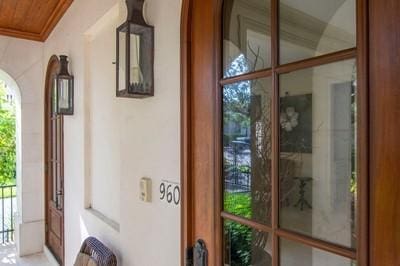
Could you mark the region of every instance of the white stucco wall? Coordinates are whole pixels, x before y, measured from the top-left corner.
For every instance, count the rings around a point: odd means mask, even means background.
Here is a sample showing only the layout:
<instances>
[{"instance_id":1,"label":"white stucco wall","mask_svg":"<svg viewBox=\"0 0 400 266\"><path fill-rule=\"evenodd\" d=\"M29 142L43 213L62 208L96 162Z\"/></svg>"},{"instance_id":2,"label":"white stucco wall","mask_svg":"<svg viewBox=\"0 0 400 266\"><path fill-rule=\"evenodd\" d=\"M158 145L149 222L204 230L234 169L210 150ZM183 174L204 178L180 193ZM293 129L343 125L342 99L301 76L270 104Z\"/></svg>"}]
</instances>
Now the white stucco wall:
<instances>
[{"instance_id":1,"label":"white stucco wall","mask_svg":"<svg viewBox=\"0 0 400 266\"><path fill-rule=\"evenodd\" d=\"M173 207L160 201L157 193L161 179L168 179L179 183L179 146L180 140L179 131L180 111L179 113L180 71L179 51L180 37L180 0L147 0L146 16L150 25L155 25L155 97L142 100L115 98L115 69L111 62L115 60L115 35L111 35L110 28L120 23L124 14L118 14L118 19L104 19L117 4L124 5L122 0L75 0L63 18L45 43L43 61L47 62L52 54L67 54L70 58L70 69L75 78L75 115L64 119L65 157L65 234L66 265L72 265L81 243L88 235L96 236L118 254L120 265L158 265L172 266L179 265L180 253L180 207ZM139 181L144 175L153 179L153 203L144 203L139 200ZM109 225L85 208L89 204L119 224L119 231ZM110 202L104 202L92 189L109 192ZM107 175L100 171L101 166L108 171ZM103 47L99 53L99 39ZM88 42L93 37L94 43ZM124 9L116 7L124 13Z\"/></svg>"},{"instance_id":2,"label":"white stucco wall","mask_svg":"<svg viewBox=\"0 0 400 266\"><path fill-rule=\"evenodd\" d=\"M21 133L17 138L17 145L20 149L17 153L17 178L18 212L15 223L16 229L16 240L18 251L20 255L27 255L43 251L44 237L44 164L43 141L43 93L44 89L43 82L43 43L29 41L6 37L0 37L0 77L14 90L17 95L17 103L21 109L17 111L18 120L17 131Z\"/></svg>"}]
</instances>

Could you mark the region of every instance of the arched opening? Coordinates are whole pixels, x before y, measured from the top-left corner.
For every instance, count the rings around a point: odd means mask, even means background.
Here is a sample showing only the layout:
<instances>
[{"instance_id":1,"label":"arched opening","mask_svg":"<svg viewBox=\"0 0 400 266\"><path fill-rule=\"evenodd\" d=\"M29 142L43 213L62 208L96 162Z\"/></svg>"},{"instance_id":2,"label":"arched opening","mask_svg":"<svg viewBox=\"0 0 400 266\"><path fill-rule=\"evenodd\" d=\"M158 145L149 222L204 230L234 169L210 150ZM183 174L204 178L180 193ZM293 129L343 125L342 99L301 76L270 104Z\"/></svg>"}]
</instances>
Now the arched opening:
<instances>
[{"instance_id":1,"label":"arched opening","mask_svg":"<svg viewBox=\"0 0 400 266\"><path fill-rule=\"evenodd\" d=\"M16 239L14 234L18 218L21 213L21 186L22 166L21 161L22 156L21 145L21 97L19 88L14 79L4 71L0 69L0 243L4 245L12 245Z\"/></svg>"},{"instance_id":2,"label":"arched opening","mask_svg":"<svg viewBox=\"0 0 400 266\"><path fill-rule=\"evenodd\" d=\"M4 70L0 69L0 88L3 84L5 92L4 95L5 101L12 101L13 107L13 113L10 124L15 130L6 130L12 133L10 138L13 139L14 151L14 158L10 161L14 166L10 172L14 172L14 177L13 191L1 188L2 183L0 179L0 198L5 198L0 201L0 243L1 247L0 258L0 263L15 264L19 265L19 257L23 257L42 252L44 243L44 233L45 229L43 217L43 204L44 198L43 185L43 174L44 170L43 163L42 149L40 149L42 132L42 122L37 111L41 109L41 98L37 93L42 84L40 79L33 80L31 75L26 80L24 75L18 76L18 80L9 74L10 70L5 66ZM9 185L8 181L3 184Z\"/></svg>"}]
</instances>

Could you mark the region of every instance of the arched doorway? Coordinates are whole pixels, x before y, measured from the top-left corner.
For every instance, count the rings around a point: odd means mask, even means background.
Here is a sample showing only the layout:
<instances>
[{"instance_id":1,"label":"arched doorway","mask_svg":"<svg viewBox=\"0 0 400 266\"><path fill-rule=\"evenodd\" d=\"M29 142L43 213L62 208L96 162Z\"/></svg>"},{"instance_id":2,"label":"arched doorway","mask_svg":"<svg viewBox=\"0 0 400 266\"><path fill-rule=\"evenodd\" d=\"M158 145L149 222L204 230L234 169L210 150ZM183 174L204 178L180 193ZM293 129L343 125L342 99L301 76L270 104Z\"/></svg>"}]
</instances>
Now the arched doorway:
<instances>
[{"instance_id":1,"label":"arched doorway","mask_svg":"<svg viewBox=\"0 0 400 266\"><path fill-rule=\"evenodd\" d=\"M15 234L16 215L21 211L21 192L21 168L21 102L20 91L14 79L4 71L0 69L0 204L1 208L0 217L0 242L4 245L12 245L16 239Z\"/></svg>"},{"instance_id":2,"label":"arched doorway","mask_svg":"<svg viewBox=\"0 0 400 266\"><path fill-rule=\"evenodd\" d=\"M16 111L16 155L17 203L15 220L13 221L15 225L15 252L20 256L25 256L42 252L44 245L44 210L43 206L44 198L43 184L44 178L43 133L43 77L42 79L43 69L40 53L41 47L33 45L37 48L38 55L29 59L34 61L24 61L6 60L1 64L0 75L0 80L3 80L15 97ZM12 56L16 54L15 44L19 42L15 40L8 46L4 53L5 55Z\"/></svg>"},{"instance_id":3,"label":"arched doorway","mask_svg":"<svg viewBox=\"0 0 400 266\"><path fill-rule=\"evenodd\" d=\"M45 85L45 108L44 112L45 130L44 148L45 154L45 221L46 225L45 236L45 244L53 254L57 261L62 265L64 264L64 208L63 204L64 200L64 188L63 181L64 177L63 160L63 120L62 116L55 113L53 107L54 97L54 76L58 73L60 64L57 56L53 55L50 59L47 67Z\"/></svg>"}]
</instances>

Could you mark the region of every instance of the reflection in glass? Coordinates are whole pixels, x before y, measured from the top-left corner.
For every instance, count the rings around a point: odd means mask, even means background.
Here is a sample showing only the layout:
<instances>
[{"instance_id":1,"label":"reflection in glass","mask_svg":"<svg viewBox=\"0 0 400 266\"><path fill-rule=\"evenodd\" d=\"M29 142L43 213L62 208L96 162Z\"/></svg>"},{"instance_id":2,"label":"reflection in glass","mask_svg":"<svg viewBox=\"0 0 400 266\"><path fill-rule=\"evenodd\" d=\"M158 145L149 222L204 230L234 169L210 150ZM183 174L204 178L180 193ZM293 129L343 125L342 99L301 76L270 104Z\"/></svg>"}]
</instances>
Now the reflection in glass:
<instances>
[{"instance_id":1,"label":"reflection in glass","mask_svg":"<svg viewBox=\"0 0 400 266\"><path fill-rule=\"evenodd\" d=\"M230 77L262 69L269 68L271 65L270 15L270 0L255 0L250 3L246 1L236 0L225 0L223 10L223 34L224 38L223 47L223 72L224 77Z\"/></svg>"},{"instance_id":2,"label":"reflection in glass","mask_svg":"<svg viewBox=\"0 0 400 266\"><path fill-rule=\"evenodd\" d=\"M271 266L271 247L270 245L271 241L268 233L262 232L240 224L230 221L225 221L224 226L224 265L235 266L248 266L252 265L257 266Z\"/></svg>"},{"instance_id":3,"label":"reflection in glass","mask_svg":"<svg viewBox=\"0 0 400 266\"><path fill-rule=\"evenodd\" d=\"M280 63L282 64L308 58L350 48L355 47L356 43L356 23L355 0L310 0L306 1L280 0Z\"/></svg>"},{"instance_id":4,"label":"reflection in glass","mask_svg":"<svg viewBox=\"0 0 400 266\"><path fill-rule=\"evenodd\" d=\"M280 239L280 265L283 266L354 266L357 264L350 259L333 254L331 254L321 250L283 239Z\"/></svg>"},{"instance_id":5,"label":"reflection in glass","mask_svg":"<svg viewBox=\"0 0 400 266\"><path fill-rule=\"evenodd\" d=\"M247 218L266 224L270 224L271 216L271 99L271 78L265 78L257 80L244 81L224 86L223 91L223 144L224 210L233 214Z\"/></svg>"},{"instance_id":6,"label":"reflection in glass","mask_svg":"<svg viewBox=\"0 0 400 266\"><path fill-rule=\"evenodd\" d=\"M348 247L354 248L356 243L356 219L355 215L356 197L356 110L356 77L355 60L349 60L294 72L280 76L280 198L281 205L280 216L280 227Z\"/></svg>"}]
</instances>

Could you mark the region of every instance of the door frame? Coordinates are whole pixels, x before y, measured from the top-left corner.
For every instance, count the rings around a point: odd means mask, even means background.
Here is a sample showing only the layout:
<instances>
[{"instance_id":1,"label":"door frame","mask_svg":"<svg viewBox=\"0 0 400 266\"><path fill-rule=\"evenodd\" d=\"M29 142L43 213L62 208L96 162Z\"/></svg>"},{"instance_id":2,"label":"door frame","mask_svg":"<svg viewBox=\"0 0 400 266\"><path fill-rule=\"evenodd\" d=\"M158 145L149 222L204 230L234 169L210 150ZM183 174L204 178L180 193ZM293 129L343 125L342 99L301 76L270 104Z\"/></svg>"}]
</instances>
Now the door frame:
<instances>
[{"instance_id":1,"label":"door frame","mask_svg":"<svg viewBox=\"0 0 400 266\"><path fill-rule=\"evenodd\" d=\"M192 78L197 65L192 64L193 54L193 50L198 48L193 40L193 35L196 31L193 30L194 22L210 22L196 15L196 8L202 8L202 4L198 4L195 9L193 4L200 2L195 0L182 0L181 23L181 192L182 196L181 207L181 265L186 265L185 261L187 256L187 248L193 247L197 238L194 234L193 230L196 219L194 195L198 190L205 189L209 189L213 191L214 197L205 199L208 202L202 206L204 211L215 217L219 217L221 202L215 195L220 188L212 176L203 182L199 182L193 177L194 169L194 157L192 146L194 142L207 137L200 134L195 136L194 125L194 121L198 121L203 118L194 117L194 106L196 97L206 98L211 96L214 100L209 101L207 105L201 107L215 113L218 107L218 103L220 99L218 95L208 90L201 91L193 89ZM213 86L219 86L218 81L220 74L217 47L220 47L220 42L215 40L221 38L219 28L215 22L222 7L222 0L216 0L213 6L218 7L210 21L214 26L213 31L203 31L198 34L210 40L211 46L204 50L208 55L205 60L213 59L209 62L213 71L208 77L208 83ZM218 175L220 167L219 157L214 155L219 153L216 143L221 140L218 133L221 127L217 122L217 116L213 128L207 131L213 131L214 137L211 146L213 151L209 154L214 160L205 162L210 170L209 174L213 176ZM221 219L213 219L214 224L213 228L208 228L209 234L214 236L212 242L208 244L207 249L210 256L216 257L216 261L208 261L210 266L223 259L217 257L216 247L220 246L222 240ZM208 65L203 60L202 65ZM200 26L197 30L201 30Z\"/></svg>"},{"instance_id":2,"label":"door frame","mask_svg":"<svg viewBox=\"0 0 400 266\"><path fill-rule=\"evenodd\" d=\"M51 81L55 73L59 69L60 63L58 56L52 55L47 65L45 81L44 100L44 140L45 170L45 189L44 187L45 195L45 201L44 205L45 211L45 244L53 254L53 252L50 249L48 233L49 229L48 229L50 217L49 216L48 201L49 203L52 193L52 182L51 177L48 170L49 168L49 147L51 147L51 139L49 135L49 130L50 126L48 114L51 112L52 104L51 100L52 88L53 87L48 85L53 83L49 82ZM61 258L57 258L55 254L52 255L56 258L60 260L61 265L64 265L65 251L65 242L64 211L64 207L60 211L62 214L61 231L62 237L62 245ZM61 151L61 176L64 177L64 168L63 145L64 134L63 127L63 119L61 116L61 145L60 143ZM64 195L61 196L64 198Z\"/></svg>"},{"instance_id":3,"label":"door frame","mask_svg":"<svg viewBox=\"0 0 400 266\"><path fill-rule=\"evenodd\" d=\"M214 238L208 250L217 261L209 261L209 265L218 265L223 260L214 254L215 250L221 247L222 240L220 210L221 212L221 199L215 196L221 188L221 184L210 182L211 178L201 184L194 177L194 151L193 146L201 137L194 132L194 124L197 118L194 109L199 95L207 97L205 90L201 92L199 86L193 86L193 73L196 73L196 68L208 65L204 62L197 62L193 64L193 51L203 49L206 59L210 57L210 53L214 60L211 64L212 73L208 73L209 83L219 87L218 81L220 77L221 39L221 25L220 19L222 4L222 0L214 1L214 14L208 18L199 18L195 12L206 7L198 4L199 0L183 0L182 4L181 25L181 187L182 191L181 214L181 265L185 265L186 249L193 246L196 240L193 229L196 222L195 204L194 199L197 187L206 188L214 192L214 196L207 203L212 209L207 211L214 214L214 228L209 229L214 232ZM370 214L370 175L369 162L370 158L369 149L370 137L369 133L370 129L369 120L370 116L369 103L369 48L368 23L369 19L368 0L356 0L357 16L357 48L355 52L357 56L358 96L358 107L360 111L358 117L358 168L359 184L357 188L358 199L357 204L357 214L359 218L358 234L359 242L356 253L358 265L366 266L370 265L370 246L369 235L371 229L369 223L371 219ZM214 139L211 144L214 154L218 154L220 148L216 145L220 140L220 127L218 114L214 119ZM215 176L219 174L221 163L217 155L208 167ZM196 40L196 35L201 35L212 43L211 47L200 47ZM208 105L203 107L215 111L220 106L218 94L213 96L216 101L211 101ZM278 19L275 15L271 20L276 23L272 35L273 41L272 46L277 45L277 25ZM214 23L214 28L208 25L208 32L205 32L204 28L197 26L201 23ZM271 9L277 11L279 0L271 0Z\"/></svg>"},{"instance_id":4,"label":"door frame","mask_svg":"<svg viewBox=\"0 0 400 266\"><path fill-rule=\"evenodd\" d=\"M371 186L370 231L370 256L371 265L400 265L400 232L399 228L400 220L399 206L400 202L400 184L399 180L400 166L400 143L399 139L400 125L397 117L400 112L400 86L398 70L400 66L399 48L400 44L400 30L398 26L400 22L400 2L396 0L369 0L369 76L370 98L370 165Z\"/></svg>"}]
</instances>

